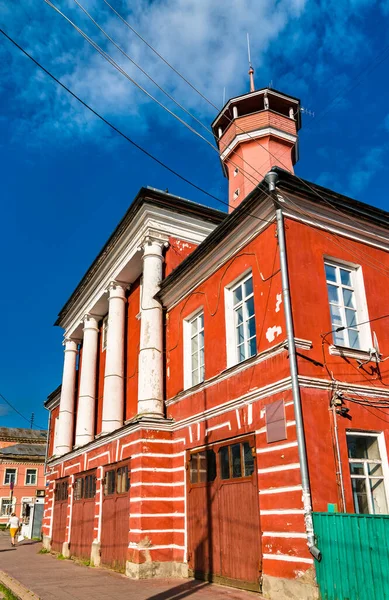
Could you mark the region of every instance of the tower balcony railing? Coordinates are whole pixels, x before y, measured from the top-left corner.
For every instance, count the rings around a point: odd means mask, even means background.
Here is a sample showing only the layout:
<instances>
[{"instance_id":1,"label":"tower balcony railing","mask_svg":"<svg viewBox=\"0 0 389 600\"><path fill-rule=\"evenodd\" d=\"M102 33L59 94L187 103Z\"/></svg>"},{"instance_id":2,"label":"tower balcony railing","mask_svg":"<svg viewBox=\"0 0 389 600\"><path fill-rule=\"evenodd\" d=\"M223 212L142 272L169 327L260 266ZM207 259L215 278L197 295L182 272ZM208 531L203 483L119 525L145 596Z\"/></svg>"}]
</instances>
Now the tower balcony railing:
<instances>
[{"instance_id":1,"label":"tower balcony railing","mask_svg":"<svg viewBox=\"0 0 389 600\"><path fill-rule=\"evenodd\" d=\"M294 118L284 115L268 109L265 109L261 111L235 118L231 122L221 136L218 141L220 153L223 153L236 136L243 133L248 133L269 127L280 130L292 135L297 135L296 122Z\"/></svg>"}]
</instances>

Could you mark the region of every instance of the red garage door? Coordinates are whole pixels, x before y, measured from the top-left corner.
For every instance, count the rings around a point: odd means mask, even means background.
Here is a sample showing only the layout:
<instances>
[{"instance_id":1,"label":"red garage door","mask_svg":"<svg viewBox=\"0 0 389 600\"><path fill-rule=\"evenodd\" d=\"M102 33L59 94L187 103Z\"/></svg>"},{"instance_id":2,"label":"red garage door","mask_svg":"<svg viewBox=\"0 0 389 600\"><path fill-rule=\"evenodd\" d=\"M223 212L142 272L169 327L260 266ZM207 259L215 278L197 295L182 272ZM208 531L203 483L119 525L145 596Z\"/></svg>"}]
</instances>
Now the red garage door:
<instances>
[{"instance_id":1,"label":"red garage door","mask_svg":"<svg viewBox=\"0 0 389 600\"><path fill-rule=\"evenodd\" d=\"M72 520L70 551L73 556L90 559L91 553L91 549L94 536L94 521L96 509L95 507L96 485L96 470L83 474L75 479L74 490L74 498Z\"/></svg>"},{"instance_id":2,"label":"red garage door","mask_svg":"<svg viewBox=\"0 0 389 600\"><path fill-rule=\"evenodd\" d=\"M66 539L66 531L68 507L68 491L69 479L65 477L64 479L56 480L55 485L54 510L53 519L53 527L51 547L55 552L62 552L62 546Z\"/></svg>"},{"instance_id":3,"label":"red garage door","mask_svg":"<svg viewBox=\"0 0 389 600\"><path fill-rule=\"evenodd\" d=\"M103 564L120 571L125 571L129 536L129 513L130 509L129 494L130 484L128 462L105 467L102 521L101 548L101 559Z\"/></svg>"},{"instance_id":4,"label":"red garage door","mask_svg":"<svg viewBox=\"0 0 389 600\"><path fill-rule=\"evenodd\" d=\"M189 566L195 577L253 590L259 590L261 571L261 551L259 517L259 508L254 437L232 440L210 446L206 449L189 452L188 487L188 534Z\"/></svg>"}]
</instances>

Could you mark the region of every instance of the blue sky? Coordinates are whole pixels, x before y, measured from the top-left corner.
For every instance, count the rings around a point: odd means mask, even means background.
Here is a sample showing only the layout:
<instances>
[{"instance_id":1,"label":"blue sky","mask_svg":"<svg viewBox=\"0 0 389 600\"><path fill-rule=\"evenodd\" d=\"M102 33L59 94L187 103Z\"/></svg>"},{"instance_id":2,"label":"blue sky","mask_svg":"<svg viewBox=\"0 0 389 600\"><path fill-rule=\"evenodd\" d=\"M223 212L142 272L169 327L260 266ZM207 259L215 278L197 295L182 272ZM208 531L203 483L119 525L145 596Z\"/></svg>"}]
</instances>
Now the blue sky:
<instances>
[{"instance_id":1,"label":"blue sky","mask_svg":"<svg viewBox=\"0 0 389 600\"><path fill-rule=\"evenodd\" d=\"M0 356L0 392L29 418L34 411L36 424L44 426L48 419L42 401L60 383L62 371L62 330L52 327L59 311L142 185L148 185L224 209L163 169L119 138L49 79L3 37L0 41L0 149L2 213L0 243L2 290L0 306L2 317ZM304 116L300 139L300 159L295 174L382 208L389 210L385 178L389 144L388 71L389 41L389 0L223 0L110 0L118 11L210 100L220 107L225 86L227 98L248 91L246 35L249 31L257 88L268 85L301 98L302 105L315 112L315 118ZM223 178L216 153L117 73L72 27L42 0L24 0L21 4L0 0L0 22L5 31L72 89L127 134L185 176L226 201L227 181ZM102 0L79 0L112 37L165 89L207 126L217 112L173 73L119 21ZM117 51L85 16L73 0L59 0L54 3L85 31L148 91L189 120ZM24 427L26 423L0 401L0 424ZM208 132L191 120L191 124L206 136Z\"/></svg>"}]
</instances>

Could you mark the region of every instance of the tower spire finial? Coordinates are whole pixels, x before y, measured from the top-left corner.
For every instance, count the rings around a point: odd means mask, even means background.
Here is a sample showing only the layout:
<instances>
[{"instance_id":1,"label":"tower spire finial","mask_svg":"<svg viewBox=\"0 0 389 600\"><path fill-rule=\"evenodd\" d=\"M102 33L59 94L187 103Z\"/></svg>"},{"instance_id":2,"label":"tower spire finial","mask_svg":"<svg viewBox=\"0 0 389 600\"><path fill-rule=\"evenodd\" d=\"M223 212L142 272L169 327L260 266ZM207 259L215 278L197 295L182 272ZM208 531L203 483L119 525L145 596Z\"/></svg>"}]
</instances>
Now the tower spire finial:
<instances>
[{"instance_id":1,"label":"tower spire finial","mask_svg":"<svg viewBox=\"0 0 389 600\"><path fill-rule=\"evenodd\" d=\"M247 38L248 54L249 68L248 75L249 73L250 87L250 92L251 92L255 91L254 76L254 70L251 62L250 41L249 37L249 33L247 31Z\"/></svg>"}]
</instances>

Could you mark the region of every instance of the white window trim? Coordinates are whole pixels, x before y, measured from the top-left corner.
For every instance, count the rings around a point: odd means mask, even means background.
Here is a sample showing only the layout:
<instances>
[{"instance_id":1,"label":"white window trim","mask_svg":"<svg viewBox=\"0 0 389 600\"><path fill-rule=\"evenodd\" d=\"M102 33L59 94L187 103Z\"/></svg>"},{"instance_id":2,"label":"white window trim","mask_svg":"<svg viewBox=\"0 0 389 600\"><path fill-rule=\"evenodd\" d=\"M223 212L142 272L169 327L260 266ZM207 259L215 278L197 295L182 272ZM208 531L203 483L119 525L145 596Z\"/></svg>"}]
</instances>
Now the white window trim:
<instances>
[{"instance_id":1,"label":"white window trim","mask_svg":"<svg viewBox=\"0 0 389 600\"><path fill-rule=\"evenodd\" d=\"M38 482L38 469L34 468L26 468L25 475L25 485L28 486L37 486ZM27 471L35 471L35 483L27 483Z\"/></svg>"},{"instance_id":2,"label":"white window trim","mask_svg":"<svg viewBox=\"0 0 389 600\"><path fill-rule=\"evenodd\" d=\"M204 314L204 308L205 307L201 306L183 320L183 342L184 364L184 388L185 390L189 389L194 386L192 379L192 373L191 350L191 322L197 317L201 314Z\"/></svg>"},{"instance_id":3,"label":"white window trim","mask_svg":"<svg viewBox=\"0 0 389 600\"><path fill-rule=\"evenodd\" d=\"M361 347L359 350L346 346L342 346L338 344L332 344L331 348L337 349L347 356L349 352L369 352L373 347L370 323L365 321L369 321L369 317L362 267L359 265L339 259L327 256L324 256L324 263L336 267L349 269L352 273L352 282L355 295L356 305L357 323L366 323L359 327L360 335L360 343ZM329 307L328 294L327 297L328 312L330 311ZM330 313L329 316L332 330L332 323ZM336 351L332 351L333 354L337 354Z\"/></svg>"},{"instance_id":4,"label":"white window trim","mask_svg":"<svg viewBox=\"0 0 389 600\"><path fill-rule=\"evenodd\" d=\"M5 466L4 474L3 485L9 486L10 485L9 481L8 483L5 482L6 476L6 471L11 469L16 471L15 473L15 477L14 486L18 485L17 484L18 476L18 468L16 467L9 467Z\"/></svg>"},{"instance_id":5,"label":"white window trim","mask_svg":"<svg viewBox=\"0 0 389 600\"><path fill-rule=\"evenodd\" d=\"M103 318L102 325L102 351L105 351L107 347L107 339L108 319L108 314Z\"/></svg>"},{"instance_id":6,"label":"white window trim","mask_svg":"<svg viewBox=\"0 0 389 600\"><path fill-rule=\"evenodd\" d=\"M6 519L4 518L9 518L10 515L3 515L1 511L1 507L3 500L7 500L10 501L10 496L3 496L5 497L0 497L0 518ZM12 508L13 510L16 505L16 498L17 497L13 496L12 501ZM14 510L11 511L14 512Z\"/></svg>"},{"instance_id":7,"label":"white window trim","mask_svg":"<svg viewBox=\"0 0 389 600\"><path fill-rule=\"evenodd\" d=\"M240 364L237 356L235 330L235 322L233 316L233 289L242 281L252 274L252 269L250 267L242 273L230 283L226 286L224 291L225 295L225 311L226 333L226 346L227 368ZM253 290L254 288L254 279L253 281Z\"/></svg>"},{"instance_id":8,"label":"white window trim","mask_svg":"<svg viewBox=\"0 0 389 600\"><path fill-rule=\"evenodd\" d=\"M363 430L365 431L351 430L351 429L346 431L346 435L376 437L377 439L379 451L380 453L383 476L384 486L388 510L389 512L389 467L387 450L384 433L383 432L371 431ZM351 482L351 475L350 480Z\"/></svg>"}]
</instances>

